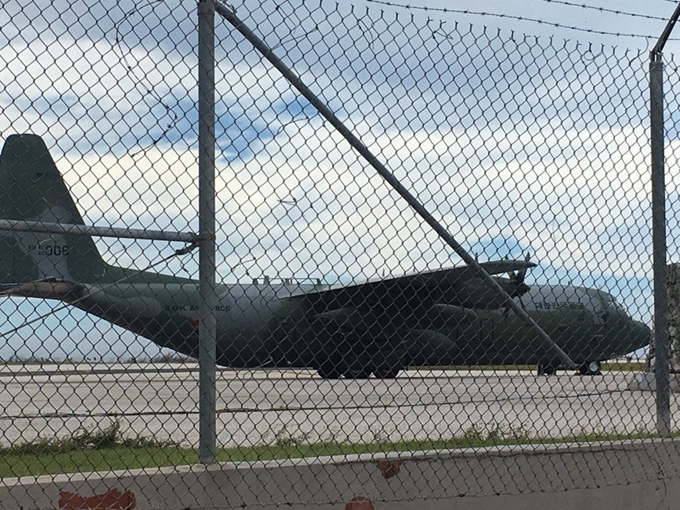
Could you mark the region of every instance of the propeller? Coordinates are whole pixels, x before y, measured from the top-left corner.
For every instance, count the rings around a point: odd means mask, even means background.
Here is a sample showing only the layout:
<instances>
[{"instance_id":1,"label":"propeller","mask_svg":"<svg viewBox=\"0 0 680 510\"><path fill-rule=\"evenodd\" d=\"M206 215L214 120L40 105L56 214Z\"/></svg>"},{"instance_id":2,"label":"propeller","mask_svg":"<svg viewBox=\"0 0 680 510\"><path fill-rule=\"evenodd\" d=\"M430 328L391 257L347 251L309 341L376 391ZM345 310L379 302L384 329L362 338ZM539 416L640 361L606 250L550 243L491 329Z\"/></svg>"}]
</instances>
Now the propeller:
<instances>
[{"instance_id":1,"label":"propeller","mask_svg":"<svg viewBox=\"0 0 680 510\"><path fill-rule=\"evenodd\" d=\"M525 284L525 280L529 262L530 260L530 252L527 252L525 259L526 266L519 270L515 272L511 272L507 275L513 284L514 282L514 288L512 292L512 297L519 297L520 303L523 308L522 296L530 290L528 285Z\"/></svg>"}]
</instances>

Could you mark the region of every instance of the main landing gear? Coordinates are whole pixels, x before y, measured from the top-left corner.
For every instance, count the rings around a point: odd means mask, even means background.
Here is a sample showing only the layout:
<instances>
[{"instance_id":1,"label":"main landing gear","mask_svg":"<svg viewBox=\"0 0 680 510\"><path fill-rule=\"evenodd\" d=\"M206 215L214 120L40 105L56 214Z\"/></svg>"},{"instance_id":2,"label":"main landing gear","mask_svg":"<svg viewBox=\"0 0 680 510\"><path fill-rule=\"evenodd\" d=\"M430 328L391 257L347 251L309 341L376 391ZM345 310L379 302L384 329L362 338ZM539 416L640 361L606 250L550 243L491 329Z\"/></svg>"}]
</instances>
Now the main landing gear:
<instances>
[{"instance_id":1,"label":"main landing gear","mask_svg":"<svg viewBox=\"0 0 680 510\"><path fill-rule=\"evenodd\" d=\"M537 367L537 375L541 376L542 375L549 376L555 374L557 370L557 366L552 363L543 364L539 363Z\"/></svg>"},{"instance_id":2,"label":"main landing gear","mask_svg":"<svg viewBox=\"0 0 680 510\"><path fill-rule=\"evenodd\" d=\"M339 330L335 332L330 341L320 345L315 359L309 364L316 369L320 377L324 379L337 379L341 377L348 379L367 379L373 376L378 379L395 379L407 363L407 348L392 334L378 335L371 337L368 332L346 331Z\"/></svg>"}]
</instances>

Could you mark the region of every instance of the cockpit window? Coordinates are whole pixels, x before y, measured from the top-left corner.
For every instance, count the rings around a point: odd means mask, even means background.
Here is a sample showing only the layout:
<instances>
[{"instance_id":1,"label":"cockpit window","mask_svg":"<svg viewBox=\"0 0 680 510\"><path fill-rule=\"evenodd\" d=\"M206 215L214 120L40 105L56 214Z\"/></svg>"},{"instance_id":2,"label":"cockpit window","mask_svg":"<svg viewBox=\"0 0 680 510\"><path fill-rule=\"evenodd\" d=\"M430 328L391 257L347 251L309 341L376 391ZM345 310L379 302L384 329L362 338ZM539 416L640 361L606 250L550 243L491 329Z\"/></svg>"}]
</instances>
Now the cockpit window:
<instances>
[{"instance_id":1,"label":"cockpit window","mask_svg":"<svg viewBox=\"0 0 680 510\"><path fill-rule=\"evenodd\" d=\"M625 312L625 308L622 304L617 301L615 297L609 294L604 294L603 293L602 298L603 303L607 306L611 306L617 310Z\"/></svg>"}]
</instances>

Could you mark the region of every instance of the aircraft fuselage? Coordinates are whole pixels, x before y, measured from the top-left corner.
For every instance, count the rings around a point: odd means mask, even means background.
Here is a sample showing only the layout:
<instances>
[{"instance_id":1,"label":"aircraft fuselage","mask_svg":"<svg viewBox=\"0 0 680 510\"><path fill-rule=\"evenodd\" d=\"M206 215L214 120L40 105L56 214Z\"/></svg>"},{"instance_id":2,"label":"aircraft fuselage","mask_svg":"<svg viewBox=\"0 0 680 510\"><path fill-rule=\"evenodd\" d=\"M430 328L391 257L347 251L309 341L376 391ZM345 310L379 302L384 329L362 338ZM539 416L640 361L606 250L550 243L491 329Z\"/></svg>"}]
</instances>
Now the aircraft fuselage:
<instances>
[{"instance_id":1,"label":"aircraft fuselage","mask_svg":"<svg viewBox=\"0 0 680 510\"><path fill-rule=\"evenodd\" d=\"M507 310L474 310L444 303L417 304L401 311L369 306L341 308L319 312L304 296L290 297L293 292L313 286L261 284L247 285L218 285L215 312L217 320L217 363L232 367L317 367L328 359L351 355L364 364L388 352L400 358L405 365L429 365L531 364L556 362L521 319ZM523 298L527 312L576 363L600 361L628 353L649 344L650 332L648 326L633 320L607 293L578 287L536 286ZM84 286L79 296L69 299L75 306L151 340L159 345L193 357L198 357L199 302L198 285L194 283L165 284L125 284L106 287Z\"/></svg>"}]
</instances>

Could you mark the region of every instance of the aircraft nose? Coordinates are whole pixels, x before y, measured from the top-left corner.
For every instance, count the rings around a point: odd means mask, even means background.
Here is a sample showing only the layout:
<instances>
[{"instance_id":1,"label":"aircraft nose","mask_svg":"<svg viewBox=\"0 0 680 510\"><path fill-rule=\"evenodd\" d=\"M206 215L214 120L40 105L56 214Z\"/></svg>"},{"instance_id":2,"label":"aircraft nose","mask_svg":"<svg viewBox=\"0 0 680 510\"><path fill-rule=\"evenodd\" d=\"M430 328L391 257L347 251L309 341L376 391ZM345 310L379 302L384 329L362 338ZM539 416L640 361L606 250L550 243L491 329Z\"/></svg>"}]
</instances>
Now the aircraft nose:
<instances>
[{"instance_id":1,"label":"aircraft nose","mask_svg":"<svg viewBox=\"0 0 680 510\"><path fill-rule=\"evenodd\" d=\"M639 321L633 321L633 328L634 334L633 334L635 345L631 348L638 349L646 346L650 343L652 336L652 332L650 327L643 323Z\"/></svg>"}]
</instances>

